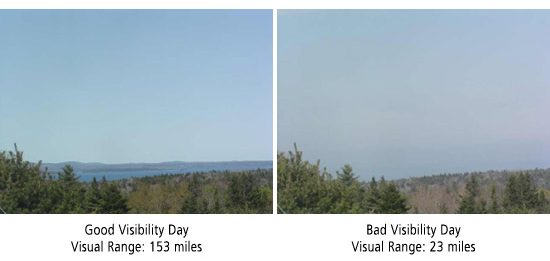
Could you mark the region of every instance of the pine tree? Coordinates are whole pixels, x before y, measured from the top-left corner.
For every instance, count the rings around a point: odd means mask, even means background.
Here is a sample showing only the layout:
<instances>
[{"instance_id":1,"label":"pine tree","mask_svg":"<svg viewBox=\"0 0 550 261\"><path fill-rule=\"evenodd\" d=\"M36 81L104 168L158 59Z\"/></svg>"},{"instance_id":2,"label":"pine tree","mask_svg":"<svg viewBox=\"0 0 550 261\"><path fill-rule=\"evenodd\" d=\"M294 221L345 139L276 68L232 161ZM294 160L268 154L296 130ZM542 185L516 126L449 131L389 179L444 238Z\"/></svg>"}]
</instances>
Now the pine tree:
<instances>
[{"instance_id":1,"label":"pine tree","mask_svg":"<svg viewBox=\"0 0 550 261\"><path fill-rule=\"evenodd\" d=\"M392 214L399 214L406 213L409 209L406 203L406 199L399 191L396 185L392 182L386 182L382 177L379 187L380 194L379 213Z\"/></svg>"},{"instance_id":2,"label":"pine tree","mask_svg":"<svg viewBox=\"0 0 550 261\"><path fill-rule=\"evenodd\" d=\"M288 152L288 158L284 153L279 153L277 162L278 168L277 178L278 186L278 211L282 213L333 213L335 204L340 200L336 196L339 192L337 187L331 181L331 176L326 171L321 171L319 160L314 165L302 159L302 152L298 150L296 144L294 144L294 152Z\"/></svg>"},{"instance_id":3,"label":"pine tree","mask_svg":"<svg viewBox=\"0 0 550 261\"><path fill-rule=\"evenodd\" d=\"M386 182L383 177L379 184L374 177L366 189L363 182L359 182L350 165L345 165L341 170L336 172L336 180L325 169L321 172L319 160L314 165L302 159L302 154L295 145L294 150L285 154L281 152L278 156L278 212L283 213L405 213L409 211L405 197L393 182Z\"/></svg>"},{"instance_id":4,"label":"pine tree","mask_svg":"<svg viewBox=\"0 0 550 261\"><path fill-rule=\"evenodd\" d=\"M504 193L503 206L507 213L536 213L544 210L547 204L546 199L543 194L540 194L535 185L531 176L526 173L521 173L518 175L509 176Z\"/></svg>"},{"instance_id":5,"label":"pine tree","mask_svg":"<svg viewBox=\"0 0 550 261\"><path fill-rule=\"evenodd\" d=\"M480 190L479 183L475 175L471 174L469 179L466 184L466 190L465 195L462 195L458 211L459 214L468 214L481 213L483 210L481 205L478 201L479 193L480 195Z\"/></svg>"},{"instance_id":6,"label":"pine tree","mask_svg":"<svg viewBox=\"0 0 550 261\"><path fill-rule=\"evenodd\" d=\"M101 208L100 209L100 213L109 214L123 214L128 212L127 204L127 200L121 193L116 183L112 182L107 182L105 177L103 177L100 186L100 193L101 197L100 204Z\"/></svg>"},{"instance_id":7,"label":"pine tree","mask_svg":"<svg viewBox=\"0 0 550 261\"><path fill-rule=\"evenodd\" d=\"M353 168L349 165L344 165L341 172L337 171L336 174L337 178L332 185L335 191L334 192L337 196L338 199L331 209L330 213L348 213L346 214L363 213L362 205L364 190L359 182L357 177L353 172Z\"/></svg>"},{"instance_id":8,"label":"pine tree","mask_svg":"<svg viewBox=\"0 0 550 261\"><path fill-rule=\"evenodd\" d=\"M272 212L272 197L273 193L272 190L269 186L265 185L264 186L258 187L254 189L252 193L252 197L249 199L251 208L249 211L255 210L258 212L263 213L267 213ZM249 212L252 213L254 212Z\"/></svg>"},{"instance_id":9,"label":"pine tree","mask_svg":"<svg viewBox=\"0 0 550 261\"><path fill-rule=\"evenodd\" d=\"M104 205L102 195L100 189L99 182L98 184L97 180L94 176L86 192L85 198L86 200L86 212L94 214L103 212L102 211L102 206Z\"/></svg>"},{"instance_id":10,"label":"pine tree","mask_svg":"<svg viewBox=\"0 0 550 261\"><path fill-rule=\"evenodd\" d=\"M35 164L28 162L23 159L23 153L17 149L17 145L14 145L16 151L12 152L0 152L0 207L7 213L49 213L54 203L50 202L49 191L48 187L49 183L46 179L47 173L41 172L40 167L41 163Z\"/></svg>"},{"instance_id":11,"label":"pine tree","mask_svg":"<svg viewBox=\"0 0 550 261\"><path fill-rule=\"evenodd\" d=\"M379 192L378 184L375 178L373 176L368 186L365 197L364 201L365 203L363 208L366 213L382 213L380 208L379 207L379 203L381 199L380 190Z\"/></svg>"},{"instance_id":12,"label":"pine tree","mask_svg":"<svg viewBox=\"0 0 550 261\"><path fill-rule=\"evenodd\" d=\"M342 169L342 172L337 171L337 178L340 182L346 186L351 186L355 183L357 182L357 178L353 172L353 170L351 166L346 164Z\"/></svg>"},{"instance_id":13,"label":"pine tree","mask_svg":"<svg viewBox=\"0 0 550 261\"><path fill-rule=\"evenodd\" d=\"M61 190L61 201L57 207L56 212L59 213L85 213L84 196L85 190L81 183L79 182L78 178L74 172L74 169L69 165L65 165L62 170L58 175L58 179L57 181Z\"/></svg>"},{"instance_id":14,"label":"pine tree","mask_svg":"<svg viewBox=\"0 0 550 261\"><path fill-rule=\"evenodd\" d=\"M201 177L196 174L192 174L191 181L188 185L188 189L189 193L184 196L183 204L180 209L180 213L195 214L204 213L207 211L206 202L202 200L202 186Z\"/></svg>"},{"instance_id":15,"label":"pine tree","mask_svg":"<svg viewBox=\"0 0 550 261\"><path fill-rule=\"evenodd\" d=\"M503 206L506 210L508 212L509 212L514 208L516 208L518 204L519 205L521 196L519 191L518 190L517 178L514 174L507 179L506 186L504 191Z\"/></svg>"},{"instance_id":16,"label":"pine tree","mask_svg":"<svg viewBox=\"0 0 550 261\"><path fill-rule=\"evenodd\" d=\"M222 202L221 204L222 199L219 194L219 189L216 189L215 188L213 197L214 201L214 205L212 211L212 213L223 213L224 211L224 209L222 207Z\"/></svg>"},{"instance_id":17,"label":"pine tree","mask_svg":"<svg viewBox=\"0 0 550 261\"><path fill-rule=\"evenodd\" d=\"M494 183L491 186L491 192L490 196L491 204L488 212L494 214L496 214L500 213L500 209L498 201L496 194L496 187Z\"/></svg>"},{"instance_id":18,"label":"pine tree","mask_svg":"<svg viewBox=\"0 0 550 261\"><path fill-rule=\"evenodd\" d=\"M537 213L548 213L549 209L549 203L546 197L544 192L541 190L540 189L537 193L537 199L538 197L536 209Z\"/></svg>"}]
</instances>

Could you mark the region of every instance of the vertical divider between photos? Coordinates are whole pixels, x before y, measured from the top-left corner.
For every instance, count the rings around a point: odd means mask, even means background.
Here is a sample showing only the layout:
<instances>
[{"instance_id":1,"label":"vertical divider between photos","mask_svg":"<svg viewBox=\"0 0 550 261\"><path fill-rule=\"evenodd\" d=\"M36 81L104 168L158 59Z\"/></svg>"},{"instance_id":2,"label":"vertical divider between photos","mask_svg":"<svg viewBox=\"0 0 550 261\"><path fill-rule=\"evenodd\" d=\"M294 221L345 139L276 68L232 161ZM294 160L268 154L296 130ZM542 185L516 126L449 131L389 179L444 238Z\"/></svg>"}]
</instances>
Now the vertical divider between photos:
<instances>
[{"instance_id":1,"label":"vertical divider between photos","mask_svg":"<svg viewBox=\"0 0 550 261\"><path fill-rule=\"evenodd\" d=\"M272 9L272 20L273 18L272 27L272 46L273 52L272 61L273 63L272 68L273 72L272 99L273 97L272 106L273 110L272 115L272 120L273 122L272 127L273 145L272 143L273 157L273 214L277 214L277 205L278 207L277 198L277 45L277 9Z\"/></svg>"}]
</instances>

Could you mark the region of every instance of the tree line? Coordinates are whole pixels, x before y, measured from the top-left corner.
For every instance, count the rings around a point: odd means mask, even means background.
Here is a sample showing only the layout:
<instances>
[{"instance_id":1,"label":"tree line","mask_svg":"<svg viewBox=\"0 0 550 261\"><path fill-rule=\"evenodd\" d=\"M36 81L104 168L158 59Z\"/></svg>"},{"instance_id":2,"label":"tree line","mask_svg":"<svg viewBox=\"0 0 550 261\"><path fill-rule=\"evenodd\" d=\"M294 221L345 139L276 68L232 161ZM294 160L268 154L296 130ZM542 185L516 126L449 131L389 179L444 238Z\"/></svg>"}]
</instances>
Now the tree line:
<instances>
[{"instance_id":1,"label":"tree line","mask_svg":"<svg viewBox=\"0 0 550 261\"><path fill-rule=\"evenodd\" d=\"M196 173L153 176L119 181L120 185L128 196L128 205L131 213L235 213L244 213L267 214L273 212L272 195L272 184L273 179L272 170L260 169L256 170L231 172L227 171L214 171L206 173Z\"/></svg>"},{"instance_id":2,"label":"tree line","mask_svg":"<svg viewBox=\"0 0 550 261\"><path fill-rule=\"evenodd\" d=\"M508 177L503 194L500 198L498 197L495 184L491 185L489 200L484 199L481 195L480 191L481 190L477 175L471 175L466 184L465 192L461 197L458 213L465 214L483 214L488 213L492 214L505 213L532 213L548 213L550 209L549 203L543 190L536 186L531 175L520 172L519 174Z\"/></svg>"},{"instance_id":3,"label":"tree line","mask_svg":"<svg viewBox=\"0 0 550 261\"><path fill-rule=\"evenodd\" d=\"M358 177L354 174L351 166L345 165L341 170L336 172L336 177L334 177L324 169L321 170L319 161L314 165L302 159L302 152L295 147L294 151L287 154L279 153L277 158L278 174L277 178L278 186L278 213L388 213L395 214L408 212L409 207L404 196L393 182L386 181L383 177L378 181L374 178L368 183L358 181Z\"/></svg>"},{"instance_id":4,"label":"tree line","mask_svg":"<svg viewBox=\"0 0 550 261\"><path fill-rule=\"evenodd\" d=\"M15 151L0 151L0 212L11 213L61 213L65 214L80 213L114 214L131 213L272 213L272 170L263 170L236 172L218 172L183 174L136 178L113 181L107 181L104 176L99 182L95 177L91 182L81 182L71 165L66 165L60 172L53 174L41 169L41 162L34 163L23 160L23 153L15 147Z\"/></svg>"},{"instance_id":5,"label":"tree line","mask_svg":"<svg viewBox=\"0 0 550 261\"><path fill-rule=\"evenodd\" d=\"M411 193L416 192L418 186L425 187L432 187L429 182L445 176L415 178L416 182L412 188L410 182L396 181L387 181L383 177L378 180L373 178L368 182L359 181L351 166L346 165L333 176L325 168L321 169L319 160L314 164L302 159L302 152L297 149L295 144L294 151L278 154L277 162L278 166L278 213L386 213L390 214L407 213L419 213L418 207L410 201ZM439 206L439 213L549 213L550 209L545 190L534 182L532 175L526 172L519 173L507 176L503 191L497 192L495 183L491 184L490 197L481 192L486 189L479 183L479 175L469 174L463 189L458 189L454 192L448 190L437 195L449 193L456 193L456 210L451 210L447 205L438 203L442 199L435 197L425 197L421 201L429 201ZM407 187L408 191L402 191L402 187Z\"/></svg>"}]
</instances>

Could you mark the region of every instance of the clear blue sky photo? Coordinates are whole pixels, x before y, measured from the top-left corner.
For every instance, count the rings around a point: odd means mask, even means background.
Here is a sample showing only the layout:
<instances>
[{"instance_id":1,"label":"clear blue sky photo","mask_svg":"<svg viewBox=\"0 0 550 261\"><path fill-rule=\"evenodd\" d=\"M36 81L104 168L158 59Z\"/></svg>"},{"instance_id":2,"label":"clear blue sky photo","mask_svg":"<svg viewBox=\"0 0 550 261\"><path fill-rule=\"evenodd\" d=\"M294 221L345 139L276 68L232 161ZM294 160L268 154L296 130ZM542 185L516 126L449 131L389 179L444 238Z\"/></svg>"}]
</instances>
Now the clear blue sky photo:
<instances>
[{"instance_id":1,"label":"clear blue sky photo","mask_svg":"<svg viewBox=\"0 0 550 261\"><path fill-rule=\"evenodd\" d=\"M13 150L13 142L23 151L27 160L50 162L73 161L113 163L134 162L254 160L272 160L272 10L266 10L79 10L0 10L0 150Z\"/></svg>"},{"instance_id":2,"label":"clear blue sky photo","mask_svg":"<svg viewBox=\"0 0 550 261\"><path fill-rule=\"evenodd\" d=\"M319 160L332 172L349 163L362 179L383 176L389 179L454 172L514 169L549 168L550 161L550 11L546 10L385 10L344 10L290 11L278 11L278 151L285 152L292 149L292 144L296 142L307 160Z\"/></svg>"}]
</instances>

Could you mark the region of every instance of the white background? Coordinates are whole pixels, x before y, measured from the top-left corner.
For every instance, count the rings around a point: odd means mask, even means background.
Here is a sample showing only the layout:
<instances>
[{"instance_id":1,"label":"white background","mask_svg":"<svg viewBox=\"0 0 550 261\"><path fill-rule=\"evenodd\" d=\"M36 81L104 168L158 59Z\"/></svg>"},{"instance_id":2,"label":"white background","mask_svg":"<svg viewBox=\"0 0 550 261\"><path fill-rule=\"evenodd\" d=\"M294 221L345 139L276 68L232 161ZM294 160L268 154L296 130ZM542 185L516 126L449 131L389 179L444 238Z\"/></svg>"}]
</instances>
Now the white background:
<instances>
[{"instance_id":1,"label":"white background","mask_svg":"<svg viewBox=\"0 0 550 261\"><path fill-rule=\"evenodd\" d=\"M295 260L299 259L330 260L442 260L460 260L517 259L546 258L549 253L548 240L550 215L0 215L0 257L4 260L58 259L67 260L149 260L153 259L170 260L215 260L219 259L240 260ZM96 0L76 1L58 0L6 1L0 0L0 7L5 8L211 8L216 9L263 8L270 9L309 8L319 9L332 8L550 8L550 1L529 0L525 1L497 0L488 1L470 0L453 1L427 0L360 1L354 0L205 0L184 1L164 0L149 1L139 0ZM187 240L203 244L203 253L150 253L149 242L159 240L154 236L92 236L84 235L85 224L108 225L117 224L153 223L159 225L175 224L181 226L191 226ZM350 242L356 240L367 242L387 241L392 240L405 243L425 243L427 252L431 240L441 240L448 244L460 240L475 244L477 252L457 254L424 252L412 255L405 253L354 253ZM412 236L408 237L387 235L382 237L366 236L366 224L381 225L385 223L390 224L421 223L439 227L442 223L462 227L459 238L446 237ZM70 240L96 241L107 240L144 243L146 252L130 255L123 253L73 253ZM274 131L273 144L277 144L276 86L274 90ZM168 240L172 243L181 243L184 239L164 235L161 240ZM274 70L276 66L276 23L274 23ZM276 148L274 148L274 161L276 164ZM277 78L274 71L274 87Z\"/></svg>"},{"instance_id":2,"label":"white background","mask_svg":"<svg viewBox=\"0 0 550 261\"><path fill-rule=\"evenodd\" d=\"M65 260L96 260L100 258L108 260L151 260L152 258L164 260L299 260L370 260L439 260L443 257L447 260L489 260L500 259L504 260L540 258L548 257L549 251L547 237L550 231L548 215L2 215L0 219L0 247L2 260L28 260L58 258ZM159 240L156 236L120 236L117 231L115 236L87 236L84 232L85 225L134 224L138 222L142 224L151 223L162 225L172 224L190 227L187 239L195 243L203 243L203 253L150 253L149 242ZM110 240L122 242L137 242L144 243L146 252L129 255L125 253L73 253L70 240L96 241L101 240ZM393 236L389 230L389 223L398 224L421 223L439 226L443 223L448 225L461 227L460 237L456 238L448 236L437 236L433 239L428 236ZM406 253L354 253L350 241L361 240L365 242L376 242L380 240L408 243L426 243L426 252L410 255ZM476 253L429 253L431 240L440 240L446 243L453 243L460 240L475 244ZM388 222L388 235L378 237L366 235L366 224L380 225ZM164 235L161 240L168 240L175 244L185 241L181 237Z\"/></svg>"}]
</instances>

